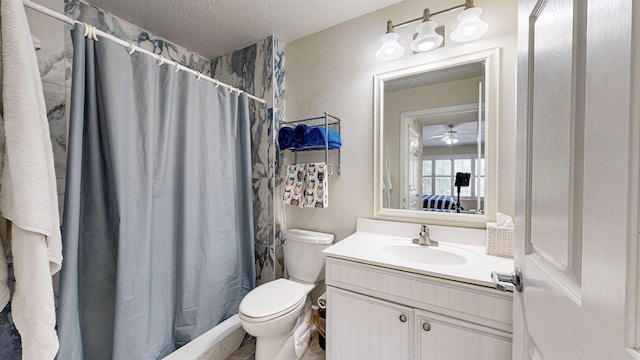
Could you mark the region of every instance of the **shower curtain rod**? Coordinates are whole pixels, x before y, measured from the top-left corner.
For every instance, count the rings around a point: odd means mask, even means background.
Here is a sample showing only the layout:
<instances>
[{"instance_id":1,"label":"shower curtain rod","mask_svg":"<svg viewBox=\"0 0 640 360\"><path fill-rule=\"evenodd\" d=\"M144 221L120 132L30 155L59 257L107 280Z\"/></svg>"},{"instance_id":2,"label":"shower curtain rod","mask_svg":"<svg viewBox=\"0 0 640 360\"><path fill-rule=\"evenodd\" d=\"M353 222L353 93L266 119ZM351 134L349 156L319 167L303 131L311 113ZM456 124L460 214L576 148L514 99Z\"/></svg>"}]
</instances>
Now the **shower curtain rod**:
<instances>
[{"instance_id":1,"label":"shower curtain rod","mask_svg":"<svg viewBox=\"0 0 640 360\"><path fill-rule=\"evenodd\" d=\"M222 86L227 88L231 91L235 91L240 94L246 91L244 91L202 74L197 71L182 65L177 62L167 59L150 51L144 49L110 34L97 29L94 26L93 34L110 40L128 49L131 54L136 51L147 54L157 60L159 65L165 64L169 64L176 67L176 71L184 71L196 75L197 79L203 79L212 83L216 86ZM78 23L87 25L87 24L62 14L29 0L23 0L23 5L34 10L51 17L65 22L71 25ZM267 102L263 99L247 93L248 97L261 103L264 104Z\"/></svg>"}]
</instances>

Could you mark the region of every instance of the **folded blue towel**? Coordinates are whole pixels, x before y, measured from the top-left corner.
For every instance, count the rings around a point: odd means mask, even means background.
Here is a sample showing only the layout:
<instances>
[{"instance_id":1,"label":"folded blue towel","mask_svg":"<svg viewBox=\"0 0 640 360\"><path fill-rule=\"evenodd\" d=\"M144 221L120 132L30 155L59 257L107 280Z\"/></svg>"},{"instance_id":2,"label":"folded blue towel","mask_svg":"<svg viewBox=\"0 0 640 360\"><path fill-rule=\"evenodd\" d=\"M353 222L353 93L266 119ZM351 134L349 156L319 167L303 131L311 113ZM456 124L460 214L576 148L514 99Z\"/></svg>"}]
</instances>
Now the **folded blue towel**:
<instances>
[{"instance_id":1,"label":"folded blue towel","mask_svg":"<svg viewBox=\"0 0 640 360\"><path fill-rule=\"evenodd\" d=\"M327 141L330 149L339 148L341 147L341 143L340 134L333 130L328 128L326 132L324 126L317 126L310 129L307 135L306 140L306 145L311 146L324 146Z\"/></svg>"},{"instance_id":2,"label":"folded blue towel","mask_svg":"<svg viewBox=\"0 0 640 360\"><path fill-rule=\"evenodd\" d=\"M286 127L281 127L278 133L278 142L281 150L284 150L293 147L294 132L294 128L285 126Z\"/></svg>"},{"instance_id":3,"label":"folded blue towel","mask_svg":"<svg viewBox=\"0 0 640 360\"><path fill-rule=\"evenodd\" d=\"M293 136L292 147L297 148L301 148L305 146L307 146L306 139L307 139L307 135L311 127L308 126L304 124L300 124L295 127L295 128L293 132Z\"/></svg>"}]
</instances>

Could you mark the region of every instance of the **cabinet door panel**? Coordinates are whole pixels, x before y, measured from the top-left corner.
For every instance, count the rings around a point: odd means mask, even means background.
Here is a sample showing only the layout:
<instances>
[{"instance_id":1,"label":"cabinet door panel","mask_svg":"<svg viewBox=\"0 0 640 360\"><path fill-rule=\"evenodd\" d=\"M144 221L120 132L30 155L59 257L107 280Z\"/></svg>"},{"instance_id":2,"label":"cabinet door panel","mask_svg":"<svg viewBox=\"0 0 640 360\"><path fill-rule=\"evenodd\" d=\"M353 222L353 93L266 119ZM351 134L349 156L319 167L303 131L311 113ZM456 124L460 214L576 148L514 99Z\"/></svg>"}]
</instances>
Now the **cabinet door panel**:
<instances>
[{"instance_id":1,"label":"cabinet door panel","mask_svg":"<svg viewBox=\"0 0 640 360\"><path fill-rule=\"evenodd\" d=\"M388 302L328 287L327 294L327 333L328 339L327 346L327 359L412 359L413 309Z\"/></svg>"},{"instance_id":2,"label":"cabinet door panel","mask_svg":"<svg viewBox=\"0 0 640 360\"><path fill-rule=\"evenodd\" d=\"M452 359L461 360L474 360L478 359L497 360L506 360L511 359L511 344L510 334L497 330L469 323L416 309L415 313L417 358L427 360L448 360Z\"/></svg>"}]
</instances>

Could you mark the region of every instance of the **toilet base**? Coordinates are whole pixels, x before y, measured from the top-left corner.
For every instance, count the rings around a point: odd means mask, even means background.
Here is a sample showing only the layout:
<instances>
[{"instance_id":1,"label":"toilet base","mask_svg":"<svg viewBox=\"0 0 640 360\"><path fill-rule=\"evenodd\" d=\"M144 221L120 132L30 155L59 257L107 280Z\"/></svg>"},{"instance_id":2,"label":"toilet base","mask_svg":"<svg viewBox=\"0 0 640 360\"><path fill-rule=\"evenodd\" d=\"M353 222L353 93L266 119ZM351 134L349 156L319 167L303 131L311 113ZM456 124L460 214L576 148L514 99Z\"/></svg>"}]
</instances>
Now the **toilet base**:
<instances>
[{"instance_id":1,"label":"toilet base","mask_svg":"<svg viewBox=\"0 0 640 360\"><path fill-rule=\"evenodd\" d=\"M307 298L302 314L298 319L293 329L287 334L282 336L268 337L256 337L256 343L255 360L296 360L301 359L309 344L310 332L310 327L309 323L311 316L311 300Z\"/></svg>"}]
</instances>

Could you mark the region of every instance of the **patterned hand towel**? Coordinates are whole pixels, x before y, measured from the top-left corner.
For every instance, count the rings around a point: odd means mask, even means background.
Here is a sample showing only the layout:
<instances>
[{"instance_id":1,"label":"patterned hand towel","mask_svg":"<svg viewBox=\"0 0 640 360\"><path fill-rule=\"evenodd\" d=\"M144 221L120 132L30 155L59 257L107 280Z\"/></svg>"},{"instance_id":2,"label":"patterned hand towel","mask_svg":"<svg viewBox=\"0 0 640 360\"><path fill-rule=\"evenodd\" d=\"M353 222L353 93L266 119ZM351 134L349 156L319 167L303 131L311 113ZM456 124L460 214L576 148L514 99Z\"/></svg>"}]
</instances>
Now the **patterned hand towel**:
<instances>
[{"instance_id":1,"label":"patterned hand towel","mask_svg":"<svg viewBox=\"0 0 640 360\"><path fill-rule=\"evenodd\" d=\"M328 189L327 166L323 161L319 163L313 163L307 164L307 175L304 207L319 208L324 208L328 207Z\"/></svg>"},{"instance_id":2,"label":"patterned hand towel","mask_svg":"<svg viewBox=\"0 0 640 360\"><path fill-rule=\"evenodd\" d=\"M307 165L306 182L305 195L304 199L305 199L303 207L310 208L315 207L315 197L317 182L317 163L311 163Z\"/></svg>"},{"instance_id":3,"label":"patterned hand towel","mask_svg":"<svg viewBox=\"0 0 640 360\"><path fill-rule=\"evenodd\" d=\"M304 201L304 187L306 172L307 172L305 164L296 164L295 167L294 183L291 196L290 204L296 206L303 207Z\"/></svg>"},{"instance_id":4,"label":"patterned hand towel","mask_svg":"<svg viewBox=\"0 0 640 360\"><path fill-rule=\"evenodd\" d=\"M292 196L293 191L296 180L297 172L297 164L291 164L287 165L287 169L283 192L282 201L286 204L291 204Z\"/></svg>"},{"instance_id":5,"label":"patterned hand towel","mask_svg":"<svg viewBox=\"0 0 640 360\"><path fill-rule=\"evenodd\" d=\"M317 188L315 196L315 208L328 208L328 166L324 163L318 163L318 169L317 180L318 178Z\"/></svg>"}]
</instances>

